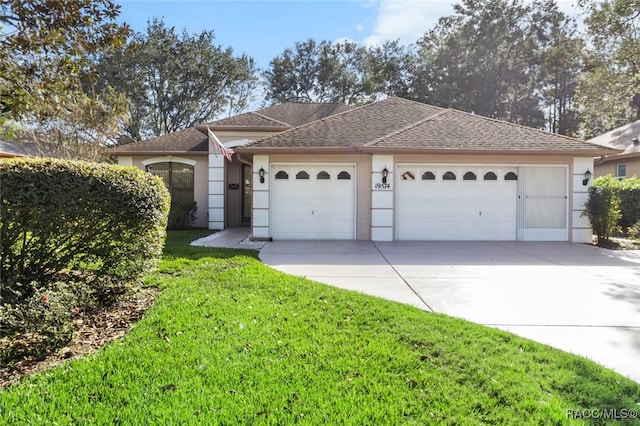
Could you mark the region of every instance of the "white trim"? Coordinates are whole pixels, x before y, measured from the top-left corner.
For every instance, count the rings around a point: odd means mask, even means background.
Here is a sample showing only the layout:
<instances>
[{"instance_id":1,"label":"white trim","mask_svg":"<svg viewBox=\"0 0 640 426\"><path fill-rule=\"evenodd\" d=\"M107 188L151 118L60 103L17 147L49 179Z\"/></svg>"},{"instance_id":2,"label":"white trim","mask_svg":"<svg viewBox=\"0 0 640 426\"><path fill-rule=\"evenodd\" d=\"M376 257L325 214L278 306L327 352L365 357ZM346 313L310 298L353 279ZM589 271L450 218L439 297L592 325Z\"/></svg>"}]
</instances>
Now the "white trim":
<instances>
[{"instance_id":1,"label":"white trim","mask_svg":"<svg viewBox=\"0 0 640 426\"><path fill-rule=\"evenodd\" d=\"M156 157L148 159L142 160L142 164L145 166L152 164L166 162L173 162L191 165L191 166L195 166L198 161L194 160L181 157L173 156L164 156L162 157Z\"/></svg>"}]
</instances>

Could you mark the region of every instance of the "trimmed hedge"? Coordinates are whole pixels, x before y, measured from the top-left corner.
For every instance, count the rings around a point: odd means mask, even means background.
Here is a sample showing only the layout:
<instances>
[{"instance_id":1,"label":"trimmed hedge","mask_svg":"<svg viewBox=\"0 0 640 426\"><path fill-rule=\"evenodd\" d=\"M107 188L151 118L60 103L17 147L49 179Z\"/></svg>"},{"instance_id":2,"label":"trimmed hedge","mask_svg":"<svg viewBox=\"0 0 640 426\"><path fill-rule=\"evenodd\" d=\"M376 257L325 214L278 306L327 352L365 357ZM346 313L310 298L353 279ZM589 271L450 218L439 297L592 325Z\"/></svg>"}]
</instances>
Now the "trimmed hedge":
<instances>
[{"instance_id":1,"label":"trimmed hedge","mask_svg":"<svg viewBox=\"0 0 640 426\"><path fill-rule=\"evenodd\" d=\"M625 232L630 228L640 223L640 177L634 176L634 177L621 180L620 199L621 220L620 225Z\"/></svg>"},{"instance_id":2,"label":"trimmed hedge","mask_svg":"<svg viewBox=\"0 0 640 426\"><path fill-rule=\"evenodd\" d=\"M589 188L589 197L585 205L585 210L584 214L588 216L594 232L597 238L597 244L601 245L609 241L610 237L616 231L621 216L619 207L620 203L619 199L620 181L612 176L608 175L594 180L593 186Z\"/></svg>"},{"instance_id":3,"label":"trimmed hedge","mask_svg":"<svg viewBox=\"0 0 640 426\"><path fill-rule=\"evenodd\" d=\"M77 161L46 159L11 159L0 162L1 204L0 209L0 272L3 284L0 293L3 303L27 300L46 283L58 281L63 277L89 282L100 297L109 297L122 291L126 283L137 279L154 267L161 255L165 237L170 196L160 179L135 168Z\"/></svg>"},{"instance_id":4,"label":"trimmed hedge","mask_svg":"<svg viewBox=\"0 0 640 426\"><path fill-rule=\"evenodd\" d=\"M625 179L620 179L607 175L594 180L593 186L589 190L589 198L585 206L588 215L599 244L607 242L612 235L620 232L624 235L628 233L633 234L640 224L640 178L636 176Z\"/></svg>"}]
</instances>

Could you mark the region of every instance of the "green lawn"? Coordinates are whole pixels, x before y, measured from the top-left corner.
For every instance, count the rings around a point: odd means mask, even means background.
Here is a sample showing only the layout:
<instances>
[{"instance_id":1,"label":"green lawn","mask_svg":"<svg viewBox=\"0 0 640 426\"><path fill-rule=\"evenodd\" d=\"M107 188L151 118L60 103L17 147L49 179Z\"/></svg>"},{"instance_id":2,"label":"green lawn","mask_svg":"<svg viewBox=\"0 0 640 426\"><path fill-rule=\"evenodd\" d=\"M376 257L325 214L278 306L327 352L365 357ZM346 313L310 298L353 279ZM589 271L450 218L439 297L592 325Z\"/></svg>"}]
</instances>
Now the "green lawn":
<instances>
[{"instance_id":1,"label":"green lawn","mask_svg":"<svg viewBox=\"0 0 640 426\"><path fill-rule=\"evenodd\" d=\"M25 379L0 393L0 424L66 425L71 424L173 425L178 424L232 425L339 424L370 425L427 424L473 425L484 424L572 424L568 410L635 410L640 408L640 385L584 359L515 336L508 333L361 294L345 291L275 271L261 264L252 252L190 247L186 243L202 235L192 232L173 232L170 236L159 271L148 277L148 283L162 289L154 305L126 337L81 361L68 363L47 372ZM639 424L629 417L614 424Z\"/></svg>"}]
</instances>

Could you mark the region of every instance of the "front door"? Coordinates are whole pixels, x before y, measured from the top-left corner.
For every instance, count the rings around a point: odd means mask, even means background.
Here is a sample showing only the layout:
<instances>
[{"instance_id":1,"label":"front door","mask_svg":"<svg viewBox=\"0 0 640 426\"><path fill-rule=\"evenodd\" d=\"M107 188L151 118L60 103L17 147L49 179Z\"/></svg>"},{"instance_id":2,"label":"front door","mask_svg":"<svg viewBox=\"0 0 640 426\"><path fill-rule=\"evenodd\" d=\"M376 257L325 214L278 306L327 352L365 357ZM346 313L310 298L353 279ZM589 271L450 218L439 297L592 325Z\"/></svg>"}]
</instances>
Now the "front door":
<instances>
[{"instance_id":1,"label":"front door","mask_svg":"<svg viewBox=\"0 0 640 426\"><path fill-rule=\"evenodd\" d=\"M242 224L250 224L251 220L252 204L252 166L244 164L242 166L243 191L242 198Z\"/></svg>"}]
</instances>

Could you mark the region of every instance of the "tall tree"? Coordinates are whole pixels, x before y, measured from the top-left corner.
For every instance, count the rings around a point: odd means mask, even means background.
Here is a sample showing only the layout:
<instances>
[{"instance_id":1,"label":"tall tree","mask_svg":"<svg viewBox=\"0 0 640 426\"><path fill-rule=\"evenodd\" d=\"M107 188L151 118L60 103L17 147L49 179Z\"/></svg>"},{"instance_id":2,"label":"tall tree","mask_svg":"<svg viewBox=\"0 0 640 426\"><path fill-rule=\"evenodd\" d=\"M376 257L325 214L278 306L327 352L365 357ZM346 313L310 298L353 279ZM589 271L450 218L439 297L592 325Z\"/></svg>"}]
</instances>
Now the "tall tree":
<instances>
[{"instance_id":1,"label":"tall tree","mask_svg":"<svg viewBox=\"0 0 640 426\"><path fill-rule=\"evenodd\" d=\"M312 39L296 43L294 48L288 48L270 62L270 68L263 73L266 89L266 99L275 102L297 101L302 102L339 102L347 104L358 104L372 101L384 95L400 95L406 93L408 85L408 65L411 61L411 50L399 45L397 41L386 43L380 46L365 47L350 41L333 42L323 41L319 43Z\"/></svg>"},{"instance_id":2,"label":"tall tree","mask_svg":"<svg viewBox=\"0 0 640 426\"><path fill-rule=\"evenodd\" d=\"M245 55L235 57L231 47L226 48L216 45L213 31L204 31L198 35L189 34L185 29L178 35L173 27L167 28L162 20L156 18L148 22L146 33L136 33L129 44L122 50L102 56L98 66L102 85L107 84L126 94L130 101L131 120L126 132L134 139L158 136L211 120L228 110L235 112L245 108L257 83L256 69L253 60Z\"/></svg>"},{"instance_id":3,"label":"tall tree","mask_svg":"<svg viewBox=\"0 0 640 426\"><path fill-rule=\"evenodd\" d=\"M582 50L584 46L583 39L577 35L575 21L559 10L555 0L543 0L535 2L531 18L531 25L538 41L538 53L541 58L539 78L542 84L542 92L544 109L547 116L547 130L555 133L574 136L578 135L579 125L576 100L576 89L579 75L583 71Z\"/></svg>"},{"instance_id":4,"label":"tall tree","mask_svg":"<svg viewBox=\"0 0 640 426\"><path fill-rule=\"evenodd\" d=\"M82 74L91 73L91 55L124 44L129 31L128 27L117 24L115 20L119 13L119 6L110 0L0 0L0 122L10 118L19 119L29 114L42 120L65 110L83 91L79 79Z\"/></svg>"},{"instance_id":5,"label":"tall tree","mask_svg":"<svg viewBox=\"0 0 640 426\"><path fill-rule=\"evenodd\" d=\"M579 85L579 91L584 132L588 136L596 135L640 118L640 0L580 0L579 4L587 15L586 22L589 47L586 57L586 71Z\"/></svg>"},{"instance_id":6,"label":"tall tree","mask_svg":"<svg viewBox=\"0 0 640 426\"><path fill-rule=\"evenodd\" d=\"M415 83L428 84L428 88L414 88L413 92L419 100L446 107L451 107L491 117L536 127L544 127L544 116L540 107L541 94L539 81L535 77L539 71L540 59L538 55L536 35L530 25L531 6L519 0L463 0L454 6L454 15L441 18L435 28L427 32L418 43L418 56L423 62L418 69L424 77L416 76Z\"/></svg>"}]
</instances>

